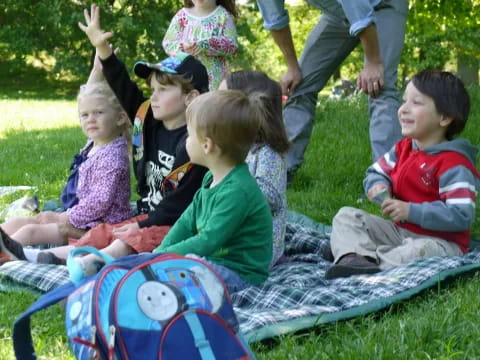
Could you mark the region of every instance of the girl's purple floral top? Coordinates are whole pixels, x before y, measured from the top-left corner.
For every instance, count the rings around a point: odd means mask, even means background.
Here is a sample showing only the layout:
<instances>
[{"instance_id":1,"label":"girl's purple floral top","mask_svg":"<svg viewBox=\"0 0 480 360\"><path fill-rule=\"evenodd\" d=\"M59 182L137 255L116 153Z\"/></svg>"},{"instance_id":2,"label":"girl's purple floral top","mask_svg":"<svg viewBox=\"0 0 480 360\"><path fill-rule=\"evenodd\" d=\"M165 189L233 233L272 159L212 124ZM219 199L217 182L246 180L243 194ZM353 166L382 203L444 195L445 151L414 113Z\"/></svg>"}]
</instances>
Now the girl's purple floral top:
<instances>
[{"instance_id":1,"label":"girl's purple floral top","mask_svg":"<svg viewBox=\"0 0 480 360\"><path fill-rule=\"evenodd\" d=\"M101 223L118 223L131 217L130 198L130 173L127 140L122 136L100 147L79 166L79 177L77 190L78 204L67 210L70 223L77 228L86 229L91 228ZM90 144L92 140L88 140L86 146Z\"/></svg>"}]
</instances>

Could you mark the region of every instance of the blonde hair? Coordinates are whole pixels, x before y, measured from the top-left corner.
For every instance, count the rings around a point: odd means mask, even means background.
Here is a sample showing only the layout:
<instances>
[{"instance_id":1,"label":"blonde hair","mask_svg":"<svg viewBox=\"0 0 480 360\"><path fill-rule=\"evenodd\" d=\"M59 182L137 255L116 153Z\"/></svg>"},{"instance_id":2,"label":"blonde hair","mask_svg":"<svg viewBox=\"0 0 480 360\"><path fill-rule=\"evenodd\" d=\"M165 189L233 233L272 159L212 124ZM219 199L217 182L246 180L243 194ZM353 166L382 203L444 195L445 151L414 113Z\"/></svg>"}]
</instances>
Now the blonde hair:
<instances>
[{"instance_id":1,"label":"blonde hair","mask_svg":"<svg viewBox=\"0 0 480 360\"><path fill-rule=\"evenodd\" d=\"M197 134L204 138L209 137L221 150L223 155L225 155L237 164L244 161L257 136L262 119L265 115L264 99L265 95L259 92L247 94L237 90L218 90L203 94L197 97L191 102L186 111L187 123L194 124Z\"/></svg>"},{"instance_id":2,"label":"blonde hair","mask_svg":"<svg viewBox=\"0 0 480 360\"><path fill-rule=\"evenodd\" d=\"M118 113L122 112L126 113L116 96L106 81L102 81L98 82L88 83L81 86L77 98L77 103L81 98L92 97L100 97L105 98L108 105L115 109ZM126 139L129 146L131 146L132 126L127 114L126 115L126 121L120 128L122 134Z\"/></svg>"}]
</instances>

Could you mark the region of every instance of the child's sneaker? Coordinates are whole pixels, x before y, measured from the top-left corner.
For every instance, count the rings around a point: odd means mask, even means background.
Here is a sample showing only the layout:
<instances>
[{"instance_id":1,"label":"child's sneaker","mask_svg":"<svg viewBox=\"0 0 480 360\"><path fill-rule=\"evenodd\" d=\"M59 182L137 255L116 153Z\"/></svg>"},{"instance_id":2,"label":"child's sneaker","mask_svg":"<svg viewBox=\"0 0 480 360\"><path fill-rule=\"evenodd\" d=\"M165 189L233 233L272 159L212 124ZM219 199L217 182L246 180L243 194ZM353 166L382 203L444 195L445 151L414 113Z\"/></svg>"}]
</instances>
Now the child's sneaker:
<instances>
[{"instance_id":1,"label":"child's sneaker","mask_svg":"<svg viewBox=\"0 0 480 360\"><path fill-rule=\"evenodd\" d=\"M24 255L23 247L21 244L14 240L0 227L0 255L2 263L13 260L26 260L25 253Z\"/></svg>"},{"instance_id":2,"label":"child's sneaker","mask_svg":"<svg viewBox=\"0 0 480 360\"><path fill-rule=\"evenodd\" d=\"M325 274L325 278L329 280L342 277L348 277L354 275L367 274L371 274L376 273L381 271L380 267L372 260L370 260L366 257L355 253L351 253L345 255L335 264L327 270Z\"/></svg>"}]
</instances>

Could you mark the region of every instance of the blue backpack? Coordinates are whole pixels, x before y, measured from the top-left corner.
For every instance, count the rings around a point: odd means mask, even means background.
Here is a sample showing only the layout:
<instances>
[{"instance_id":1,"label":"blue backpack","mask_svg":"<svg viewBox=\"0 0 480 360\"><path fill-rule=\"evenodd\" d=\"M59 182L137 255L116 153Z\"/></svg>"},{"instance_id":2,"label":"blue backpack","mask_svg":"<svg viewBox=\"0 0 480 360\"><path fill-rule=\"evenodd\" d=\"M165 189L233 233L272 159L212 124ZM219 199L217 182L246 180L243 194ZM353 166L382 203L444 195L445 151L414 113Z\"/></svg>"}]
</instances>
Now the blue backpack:
<instances>
[{"instance_id":1,"label":"blue backpack","mask_svg":"<svg viewBox=\"0 0 480 360\"><path fill-rule=\"evenodd\" d=\"M77 359L161 359L242 360L255 359L249 347L242 337L229 295L221 278L203 261L171 254L144 254L132 255L110 262L96 275L86 279L77 286L72 282L43 295L15 322L13 333L14 348L17 359L25 360L36 359L32 343L29 316L35 312L66 298L66 328L71 347Z\"/></svg>"}]
</instances>

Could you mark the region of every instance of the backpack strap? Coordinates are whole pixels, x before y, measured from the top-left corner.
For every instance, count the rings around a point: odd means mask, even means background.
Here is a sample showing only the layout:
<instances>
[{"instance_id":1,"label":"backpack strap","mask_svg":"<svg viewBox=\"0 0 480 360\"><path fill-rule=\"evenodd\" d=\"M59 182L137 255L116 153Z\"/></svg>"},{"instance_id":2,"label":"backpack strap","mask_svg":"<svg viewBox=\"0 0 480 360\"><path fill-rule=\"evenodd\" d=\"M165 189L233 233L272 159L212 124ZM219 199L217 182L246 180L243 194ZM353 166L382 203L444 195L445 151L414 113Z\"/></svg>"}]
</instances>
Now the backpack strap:
<instances>
[{"instance_id":1,"label":"backpack strap","mask_svg":"<svg viewBox=\"0 0 480 360\"><path fill-rule=\"evenodd\" d=\"M15 322L13 328L13 334L12 334L14 350L16 358L20 360L36 360L37 358L34 349L31 333L30 320L30 316L40 310L50 306L67 297L77 288L73 283L68 283L49 292L43 295L34 302Z\"/></svg>"},{"instance_id":2,"label":"backpack strap","mask_svg":"<svg viewBox=\"0 0 480 360\"><path fill-rule=\"evenodd\" d=\"M195 345L199 351L201 356L201 360L215 360L215 357L211 347L210 342L206 338L205 333L201 324L195 312L193 311L189 311L184 314L184 316L189 326L195 341Z\"/></svg>"},{"instance_id":3,"label":"backpack strap","mask_svg":"<svg viewBox=\"0 0 480 360\"><path fill-rule=\"evenodd\" d=\"M72 282L77 285L81 283L89 274L84 273L85 269L82 268L80 264L74 257L80 254L93 254L101 258L106 265L114 260L114 258L107 254L101 252L97 249L93 247L89 246L82 247L76 248L69 253L67 260L67 265L69 273L69 277Z\"/></svg>"},{"instance_id":4,"label":"backpack strap","mask_svg":"<svg viewBox=\"0 0 480 360\"><path fill-rule=\"evenodd\" d=\"M143 129L145 121L146 115L150 106L150 99L144 101L137 110L134 121L132 135L132 144L134 147L134 157L135 161L139 161L143 157L143 153L144 135Z\"/></svg>"},{"instance_id":5,"label":"backpack strap","mask_svg":"<svg viewBox=\"0 0 480 360\"><path fill-rule=\"evenodd\" d=\"M185 175L194 165L189 161L179 166L171 171L165 178L162 183L161 188L162 193L166 194L166 192L175 190L182 179Z\"/></svg>"}]
</instances>

